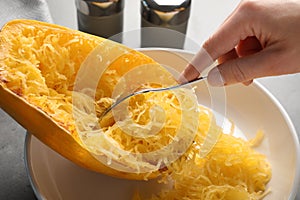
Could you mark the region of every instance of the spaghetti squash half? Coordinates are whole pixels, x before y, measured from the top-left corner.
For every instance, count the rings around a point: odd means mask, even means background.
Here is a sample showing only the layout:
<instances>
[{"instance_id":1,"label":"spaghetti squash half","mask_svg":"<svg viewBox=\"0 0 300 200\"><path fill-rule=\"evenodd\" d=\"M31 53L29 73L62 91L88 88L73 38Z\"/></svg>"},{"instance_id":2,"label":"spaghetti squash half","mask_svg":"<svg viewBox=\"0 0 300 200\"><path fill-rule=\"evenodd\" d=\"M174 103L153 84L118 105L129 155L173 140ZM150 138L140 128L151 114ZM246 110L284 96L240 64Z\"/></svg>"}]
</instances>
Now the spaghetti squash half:
<instances>
[{"instance_id":1,"label":"spaghetti squash half","mask_svg":"<svg viewBox=\"0 0 300 200\"><path fill-rule=\"evenodd\" d=\"M261 199L267 194L266 185L271 177L271 168L264 155L252 149L252 143L224 134L214 134L223 130L216 125L213 114L209 109L199 105L192 89L184 89L159 93L146 93L131 98L122 109L115 111L100 122L99 117L115 100L124 91L128 92L142 88L168 86L177 83L170 74L156 62L143 54L117 43L108 40L55 25L31 20L15 20L6 24L2 29L0 36L0 106L30 132L47 145L66 158L81 166L94 171L118 177L130 179L148 179L160 176L162 181L168 182L173 186L169 189L153 195L152 199ZM135 85L137 81L129 75L142 66L157 75L159 81L142 81ZM212 150L206 157L199 156L199 149L206 148L202 143L209 134L220 137ZM104 63L99 77L93 77L99 68L84 62L98 48L95 62ZM87 73L80 74L82 65L90 67ZM95 78L96 84L91 84ZM142 198L138 194L135 198Z\"/></svg>"}]
</instances>

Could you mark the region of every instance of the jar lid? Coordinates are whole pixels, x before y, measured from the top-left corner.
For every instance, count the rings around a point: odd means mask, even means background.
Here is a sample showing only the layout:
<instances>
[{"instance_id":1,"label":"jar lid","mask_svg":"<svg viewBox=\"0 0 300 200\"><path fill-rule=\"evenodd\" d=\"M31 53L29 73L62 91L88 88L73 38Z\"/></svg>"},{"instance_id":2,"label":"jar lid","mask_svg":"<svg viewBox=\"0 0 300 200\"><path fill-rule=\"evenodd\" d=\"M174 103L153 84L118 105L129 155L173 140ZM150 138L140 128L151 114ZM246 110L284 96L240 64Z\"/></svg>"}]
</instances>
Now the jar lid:
<instances>
[{"instance_id":1,"label":"jar lid","mask_svg":"<svg viewBox=\"0 0 300 200\"><path fill-rule=\"evenodd\" d=\"M142 4L150 9L151 9L163 12L171 12L175 10L180 10L185 9L189 7L190 7L191 1L192 0L174 0L170 1L162 0L142 0Z\"/></svg>"},{"instance_id":2,"label":"jar lid","mask_svg":"<svg viewBox=\"0 0 300 200\"><path fill-rule=\"evenodd\" d=\"M183 23L187 21L190 15L190 12L191 0L174 0L170 1L162 0L142 0L141 3L141 12L143 19L144 19L149 22L156 25L178 25Z\"/></svg>"},{"instance_id":3,"label":"jar lid","mask_svg":"<svg viewBox=\"0 0 300 200\"><path fill-rule=\"evenodd\" d=\"M124 7L124 1L122 0L76 0L76 6L79 11L86 15L93 16L98 16L96 17L105 16L109 16L118 13L122 11Z\"/></svg>"}]
</instances>

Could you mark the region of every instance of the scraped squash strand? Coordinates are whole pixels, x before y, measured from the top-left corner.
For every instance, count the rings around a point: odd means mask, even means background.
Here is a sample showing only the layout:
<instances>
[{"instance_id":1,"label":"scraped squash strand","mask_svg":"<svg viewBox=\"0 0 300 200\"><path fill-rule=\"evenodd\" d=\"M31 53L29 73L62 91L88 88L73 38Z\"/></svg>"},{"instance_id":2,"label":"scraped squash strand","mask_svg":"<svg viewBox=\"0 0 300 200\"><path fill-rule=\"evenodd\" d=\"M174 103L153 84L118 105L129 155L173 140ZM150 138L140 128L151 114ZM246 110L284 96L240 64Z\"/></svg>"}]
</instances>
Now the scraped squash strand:
<instances>
[{"instance_id":1,"label":"scraped squash strand","mask_svg":"<svg viewBox=\"0 0 300 200\"><path fill-rule=\"evenodd\" d=\"M181 161L173 165L170 169L170 175L175 182L173 190L160 194L159 199L226 199L230 200L247 199L262 199L268 192L266 189L266 183L271 179L271 167L264 156L254 151L247 142L229 135L223 134L209 155L205 158L198 158L196 153L191 159L180 159Z\"/></svg>"},{"instance_id":2,"label":"scraped squash strand","mask_svg":"<svg viewBox=\"0 0 300 200\"><path fill-rule=\"evenodd\" d=\"M7 57L1 59L1 64L5 69L0 72L0 76L6 81L6 87L25 99L32 104L43 110L61 125L68 129L72 124L72 103L71 92L76 73L80 65L87 55L101 41L93 40L88 40L77 36L64 30L56 29L55 31L51 30L46 27L38 27L19 24L11 27L7 27L3 33L2 31L1 43L5 43L7 46L1 45L1 51L7 51ZM11 28L13 30L6 30Z\"/></svg>"}]
</instances>

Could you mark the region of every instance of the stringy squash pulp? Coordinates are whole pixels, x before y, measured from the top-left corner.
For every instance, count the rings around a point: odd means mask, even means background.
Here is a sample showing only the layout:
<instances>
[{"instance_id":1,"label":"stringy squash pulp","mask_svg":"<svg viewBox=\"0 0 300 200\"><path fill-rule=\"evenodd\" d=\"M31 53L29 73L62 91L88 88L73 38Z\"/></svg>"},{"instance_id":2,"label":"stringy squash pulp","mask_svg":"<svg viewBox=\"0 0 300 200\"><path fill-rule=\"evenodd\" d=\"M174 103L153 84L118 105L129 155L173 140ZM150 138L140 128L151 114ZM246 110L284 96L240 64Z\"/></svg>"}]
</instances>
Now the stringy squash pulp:
<instances>
[{"instance_id":1,"label":"stringy squash pulp","mask_svg":"<svg viewBox=\"0 0 300 200\"><path fill-rule=\"evenodd\" d=\"M131 179L148 179L161 175L163 181L168 182L171 176L173 187L153 196L154 199L261 199L267 194L266 185L271 177L271 168L264 155L259 153L252 149L252 143L224 134L219 135L210 132L211 136L207 135L210 130L220 131L210 110L195 103L193 91L184 89L176 92L150 93L140 95L130 99L128 106L129 117L123 118L118 123L110 116L101 128L95 130L95 126L90 126L94 119L100 116L103 111L115 101L111 98L114 88L125 74L136 67L142 65L157 66L158 71L168 80L168 84L176 84L175 80L152 59L136 51L116 43L97 37L55 25L29 20L14 20L5 25L0 34L0 106L29 131L61 155L83 167L99 172L114 176ZM95 92L95 99L74 91L76 76L81 65L91 51L102 44L112 52L123 52L118 58L109 63L99 82ZM132 154L142 154L156 151L176 140L180 145L185 145L184 152L177 152L178 156L170 162L162 160L157 154L146 158L132 157ZM206 136L210 137L219 136L218 141L212 151L204 158L199 155L199 148L204 148L202 144ZM156 128L157 133L148 137L137 137L126 133L126 129L139 133L146 129ZM73 101L75 96L84 103L91 101L96 110L95 115L91 114L91 107L85 105L84 112L76 107ZM119 160L135 171L120 171L109 166L113 160ZM100 163L94 155L106 156L106 163ZM155 85L148 83L140 87L159 87L165 85ZM163 159L167 156L169 150L161 152ZM194 136L191 141L185 139L190 135ZM159 126L163 120L164 127ZM179 131L182 135L177 137ZM113 148L109 144L114 144Z\"/></svg>"}]
</instances>

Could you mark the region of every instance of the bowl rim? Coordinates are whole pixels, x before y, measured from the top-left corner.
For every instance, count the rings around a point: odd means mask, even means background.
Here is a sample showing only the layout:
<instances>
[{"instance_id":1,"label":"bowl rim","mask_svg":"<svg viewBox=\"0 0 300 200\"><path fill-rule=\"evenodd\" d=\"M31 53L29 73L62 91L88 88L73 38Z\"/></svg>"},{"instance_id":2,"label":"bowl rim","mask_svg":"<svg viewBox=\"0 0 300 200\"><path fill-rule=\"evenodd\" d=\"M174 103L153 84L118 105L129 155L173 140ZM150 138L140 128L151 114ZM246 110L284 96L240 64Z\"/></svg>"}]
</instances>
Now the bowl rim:
<instances>
[{"instance_id":1,"label":"bowl rim","mask_svg":"<svg viewBox=\"0 0 300 200\"><path fill-rule=\"evenodd\" d=\"M256 80L253 81L256 83L257 88L264 92L272 101L276 106L279 110L283 116L287 124L287 125L291 131L291 136L292 136L296 152L296 158L295 175L291 192L288 199L290 200L294 200L296 197L297 193L300 188L300 147L299 138L297 134L297 132L294 126L292 121L287 112L276 97L265 87L260 83L256 82L258 81Z\"/></svg>"},{"instance_id":2,"label":"bowl rim","mask_svg":"<svg viewBox=\"0 0 300 200\"><path fill-rule=\"evenodd\" d=\"M292 121L287 112L276 97L265 87L255 79L251 85L251 86L263 92L275 105L279 110L286 122L290 130L296 150L296 170L292 188L288 200L294 200L300 187L300 144L298 135ZM37 199L40 200L44 199L40 189L34 177L32 169L30 163L30 148L29 144L33 136L27 131L25 138L24 151L24 160L26 172L31 186ZM196 53L188 50L181 49L165 48L149 47L147 48L137 48L134 50L141 51L164 51L184 54L192 56Z\"/></svg>"},{"instance_id":3,"label":"bowl rim","mask_svg":"<svg viewBox=\"0 0 300 200\"><path fill-rule=\"evenodd\" d=\"M26 134L25 138L24 151L24 160L26 173L29 180L30 184L37 199L39 200L46 199L44 198L43 198L38 185L35 180L34 177L31 165L30 164L31 157L30 150L31 146L29 144L32 138L32 134L27 131Z\"/></svg>"}]
</instances>

